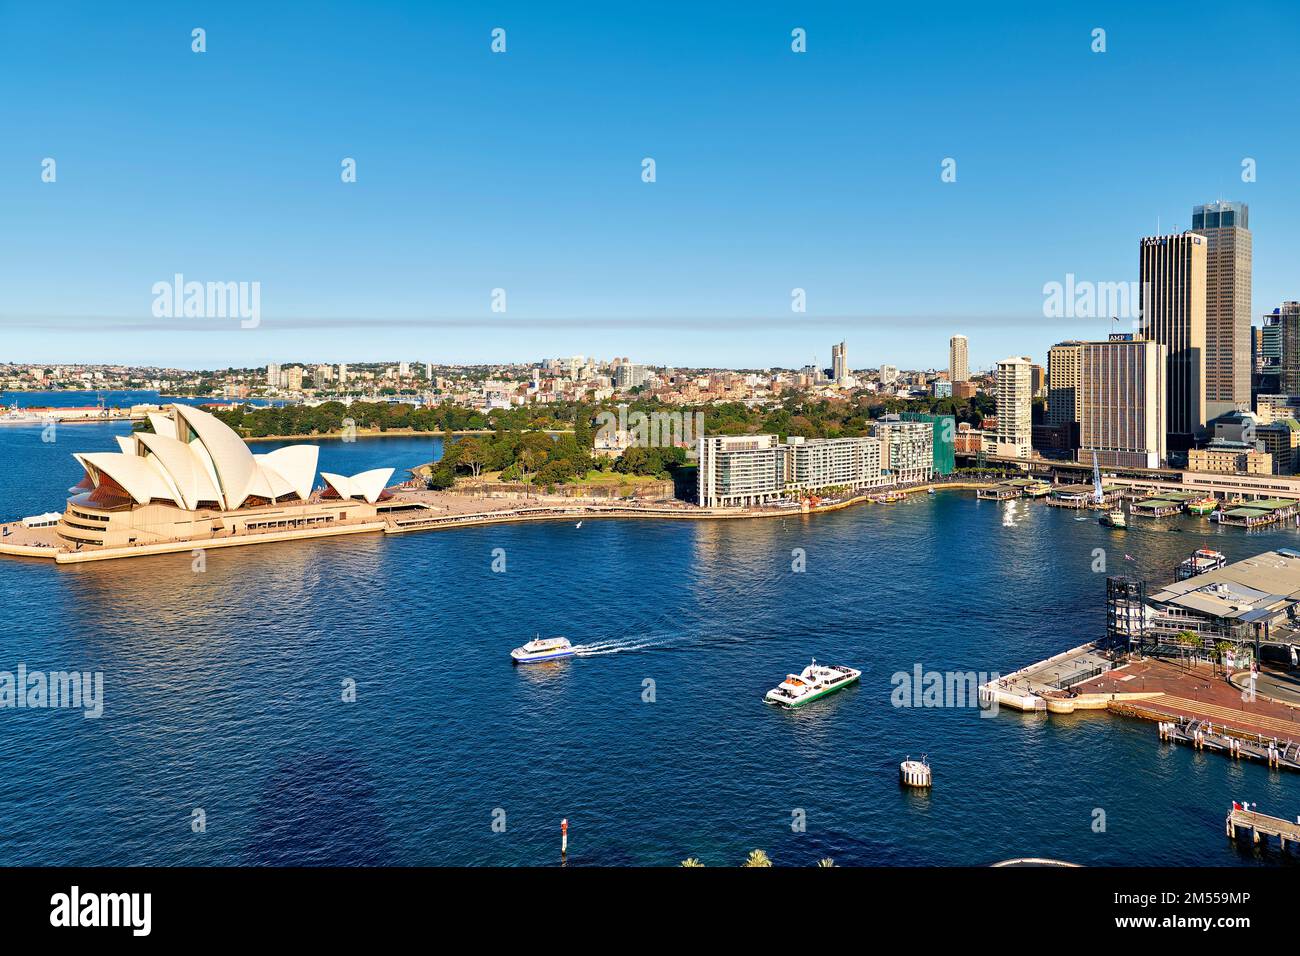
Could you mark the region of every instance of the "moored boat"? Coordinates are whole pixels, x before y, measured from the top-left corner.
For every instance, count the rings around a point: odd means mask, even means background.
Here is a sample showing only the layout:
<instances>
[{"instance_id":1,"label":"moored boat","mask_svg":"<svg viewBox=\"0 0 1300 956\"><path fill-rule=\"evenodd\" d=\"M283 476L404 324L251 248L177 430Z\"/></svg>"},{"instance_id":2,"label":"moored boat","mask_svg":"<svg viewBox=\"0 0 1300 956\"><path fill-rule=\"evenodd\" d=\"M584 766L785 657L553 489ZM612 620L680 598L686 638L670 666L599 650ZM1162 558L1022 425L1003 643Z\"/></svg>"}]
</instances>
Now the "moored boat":
<instances>
[{"instance_id":1,"label":"moored boat","mask_svg":"<svg viewBox=\"0 0 1300 956\"><path fill-rule=\"evenodd\" d=\"M1052 485L1046 481L1036 480L1025 485L1023 492L1026 497L1033 498L1041 497L1049 494L1052 489Z\"/></svg>"},{"instance_id":2,"label":"moored boat","mask_svg":"<svg viewBox=\"0 0 1300 956\"><path fill-rule=\"evenodd\" d=\"M784 681L765 695L764 701L785 708L796 708L849 686L859 679L862 671L841 665L819 665L815 660L799 674L788 674Z\"/></svg>"},{"instance_id":3,"label":"moored boat","mask_svg":"<svg viewBox=\"0 0 1300 956\"><path fill-rule=\"evenodd\" d=\"M1212 496L1196 499L1187 503L1186 510L1190 513L1201 515L1205 515L1211 513L1218 507L1218 500Z\"/></svg>"},{"instance_id":4,"label":"moored boat","mask_svg":"<svg viewBox=\"0 0 1300 956\"><path fill-rule=\"evenodd\" d=\"M538 637L522 646L512 650L510 655L514 663L533 663L573 656L575 651L570 641L564 637L559 637L542 639Z\"/></svg>"}]
</instances>

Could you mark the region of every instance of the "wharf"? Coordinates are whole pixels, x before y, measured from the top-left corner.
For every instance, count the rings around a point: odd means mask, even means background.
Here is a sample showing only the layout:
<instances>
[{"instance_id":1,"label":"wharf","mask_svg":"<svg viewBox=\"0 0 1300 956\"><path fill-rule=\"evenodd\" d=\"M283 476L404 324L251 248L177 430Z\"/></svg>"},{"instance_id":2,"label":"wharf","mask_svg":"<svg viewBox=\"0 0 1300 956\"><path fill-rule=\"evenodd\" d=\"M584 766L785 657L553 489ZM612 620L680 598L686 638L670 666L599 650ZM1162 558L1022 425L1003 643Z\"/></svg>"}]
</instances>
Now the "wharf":
<instances>
[{"instance_id":1,"label":"wharf","mask_svg":"<svg viewBox=\"0 0 1300 956\"><path fill-rule=\"evenodd\" d=\"M1183 743L1199 750L1206 750L1224 754L1235 759L1249 759L1264 762L1270 767L1300 770L1300 743L1290 740L1267 739L1262 735L1243 735L1232 732L1223 724L1216 726L1212 721L1198 718L1184 718L1177 721L1163 721L1158 724L1160 739L1172 744Z\"/></svg>"},{"instance_id":2,"label":"wharf","mask_svg":"<svg viewBox=\"0 0 1300 956\"><path fill-rule=\"evenodd\" d=\"M1238 828L1250 831L1253 843L1259 844L1263 836L1279 838L1282 851L1288 850L1288 845L1300 843L1300 822L1294 822L1253 811L1235 805L1229 812L1225 822L1226 835L1231 839L1236 839Z\"/></svg>"}]
</instances>

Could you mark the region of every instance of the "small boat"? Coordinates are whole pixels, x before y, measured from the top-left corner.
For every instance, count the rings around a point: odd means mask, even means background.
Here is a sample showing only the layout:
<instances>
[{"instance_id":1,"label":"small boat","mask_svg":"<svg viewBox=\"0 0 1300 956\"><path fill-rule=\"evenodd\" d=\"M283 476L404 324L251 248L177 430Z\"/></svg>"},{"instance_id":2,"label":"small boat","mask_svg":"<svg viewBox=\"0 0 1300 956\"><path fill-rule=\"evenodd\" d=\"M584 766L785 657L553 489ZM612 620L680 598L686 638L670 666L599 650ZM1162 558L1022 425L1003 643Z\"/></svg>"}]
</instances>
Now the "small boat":
<instances>
[{"instance_id":1,"label":"small boat","mask_svg":"<svg viewBox=\"0 0 1300 956\"><path fill-rule=\"evenodd\" d=\"M1218 500L1212 496L1196 499L1187 503L1186 508L1187 512L1199 515L1205 515L1211 513L1218 507Z\"/></svg>"},{"instance_id":2,"label":"small boat","mask_svg":"<svg viewBox=\"0 0 1300 956\"><path fill-rule=\"evenodd\" d=\"M927 495L936 495L937 493L935 487L927 487Z\"/></svg>"},{"instance_id":3,"label":"small boat","mask_svg":"<svg viewBox=\"0 0 1300 956\"><path fill-rule=\"evenodd\" d=\"M1180 563L1177 574L1178 580L1184 580L1211 571L1218 570L1226 566L1227 558L1223 553L1210 549L1201 548L1195 551L1191 556Z\"/></svg>"},{"instance_id":4,"label":"small boat","mask_svg":"<svg viewBox=\"0 0 1300 956\"><path fill-rule=\"evenodd\" d=\"M886 503L892 503L906 500L907 496L904 492L889 492L884 495L883 500Z\"/></svg>"},{"instance_id":5,"label":"small boat","mask_svg":"<svg viewBox=\"0 0 1300 956\"><path fill-rule=\"evenodd\" d=\"M841 665L820 665L814 660L798 675L788 674L784 681L765 695L764 701L785 708L796 708L842 689L858 681L862 671Z\"/></svg>"},{"instance_id":6,"label":"small boat","mask_svg":"<svg viewBox=\"0 0 1300 956\"><path fill-rule=\"evenodd\" d=\"M1123 529L1127 527L1125 514L1122 509L1116 509L1103 514L1098 520L1101 525L1118 529Z\"/></svg>"},{"instance_id":7,"label":"small boat","mask_svg":"<svg viewBox=\"0 0 1300 956\"><path fill-rule=\"evenodd\" d=\"M576 529L580 529L582 525L582 521L580 519L580 521L576 523L575 528Z\"/></svg>"},{"instance_id":8,"label":"small boat","mask_svg":"<svg viewBox=\"0 0 1300 956\"><path fill-rule=\"evenodd\" d=\"M1087 521L1090 520L1088 515L1079 514L1073 519L1077 522Z\"/></svg>"},{"instance_id":9,"label":"small boat","mask_svg":"<svg viewBox=\"0 0 1300 956\"><path fill-rule=\"evenodd\" d=\"M510 656L515 664L540 662L573 656L575 651L569 640L564 637L559 637L542 639L538 637L522 646L512 650Z\"/></svg>"}]
</instances>

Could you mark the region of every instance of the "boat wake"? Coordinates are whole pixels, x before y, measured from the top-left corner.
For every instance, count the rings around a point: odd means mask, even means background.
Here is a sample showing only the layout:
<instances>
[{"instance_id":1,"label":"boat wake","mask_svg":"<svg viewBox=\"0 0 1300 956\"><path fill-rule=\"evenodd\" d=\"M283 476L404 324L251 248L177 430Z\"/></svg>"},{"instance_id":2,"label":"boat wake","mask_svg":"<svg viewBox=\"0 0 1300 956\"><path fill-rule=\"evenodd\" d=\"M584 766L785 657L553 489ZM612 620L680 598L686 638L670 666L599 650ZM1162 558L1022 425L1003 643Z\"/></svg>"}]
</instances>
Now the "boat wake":
<instances>
[{"instance_id":1,"label":"boat wake","mask_svg":"<svg viewBox=\"0 0 1300 956\"><path fill-rule=\"evenodd\" d=\"M574 645L575 656L587 657L638 651L665 646L663 640L647 640L643 638L629 638L598 641L583 645Z\"/></svg>"}]
</instances>

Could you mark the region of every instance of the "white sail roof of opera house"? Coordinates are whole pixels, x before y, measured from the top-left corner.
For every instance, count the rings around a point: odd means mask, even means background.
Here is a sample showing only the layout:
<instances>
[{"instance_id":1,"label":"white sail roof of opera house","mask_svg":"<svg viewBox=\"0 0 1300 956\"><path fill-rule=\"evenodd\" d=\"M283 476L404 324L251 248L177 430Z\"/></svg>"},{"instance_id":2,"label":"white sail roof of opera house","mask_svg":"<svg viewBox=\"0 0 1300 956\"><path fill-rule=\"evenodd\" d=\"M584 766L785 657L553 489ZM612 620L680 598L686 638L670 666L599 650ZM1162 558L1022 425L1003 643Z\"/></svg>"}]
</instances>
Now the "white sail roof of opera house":
<instances>
[{"instance_id":1,"label":"white sail roof of opera house","mask_svg":"<svg viewBox=\"0 0 1300 956\"><path fill-rule=\"evenodd\" d=\"M378 501L395 469L392 468L381 468L360 473L351 477L322 472L321 476L339 497L346 499L361 498L372 504Z\"/></svg>"},{"instance_id":2,"label":"white sail roof of opera house","mask_svg":"<svg viewBox=\"0 0 1300 956\"><path fill-rule=\"evenodd\" d=\"M148 415L154 432L137 432L117 438L121 452L75 454L95 489L99 489L106 476L140 505L153 501L170 502L189 511L208 506L233 511L253 497L272 502L292 496L305 500L310 496L317 466L319 447L308 445L287 446L265 454L254 454L233 430L211 414L191 406L172 405L167 412Z\"/></svg>"}]
</instances>

